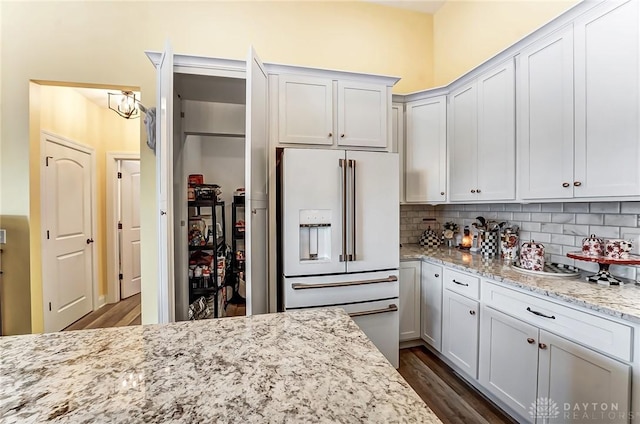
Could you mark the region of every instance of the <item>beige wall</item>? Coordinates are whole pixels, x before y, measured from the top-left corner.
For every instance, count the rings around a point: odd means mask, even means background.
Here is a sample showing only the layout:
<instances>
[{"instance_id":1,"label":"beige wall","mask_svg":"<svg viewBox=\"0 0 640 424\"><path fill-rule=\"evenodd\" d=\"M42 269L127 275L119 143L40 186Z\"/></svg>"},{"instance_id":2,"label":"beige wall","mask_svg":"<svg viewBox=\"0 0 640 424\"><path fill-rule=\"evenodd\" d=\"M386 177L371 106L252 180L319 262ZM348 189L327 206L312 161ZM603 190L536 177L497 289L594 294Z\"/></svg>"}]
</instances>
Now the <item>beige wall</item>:
<instances>
[{"instance_id":1,"label":"beige wall","mask_svg":"<svg viewBox=\"0 0 640 424\"><path fill-rule=\"evenodd\" d=\"M93 148L96 161L96 199L97 209L94 213L97 223L97 231L95 235L97 255L95 259L98 275L99 296L107 294L106 260L106 153L110 151L129 152L138 152L140 135L139 128L139 121L120 118L113 111L103 108L88 100L73 88L30 83L30 110L31 116L39 115L39 125L32 125L30 136L30 226L30 256L31 260L30 273L31 311L32 332L39 332L43 330L41 250L41 193L40 189L41 149L40 132L45 131L61 137ZM7 311L11 312L11 305L8 301Z\"/></svg>"},{"instance_id":2,"label":"beige wall","mask_svg":"<svg viewBox=\"0 0 640 424\"><path fill-rule=\"evenodd\" d=\"M252 43L264 61L394 75L404 78L396 87L397 92L414 91L431 85L433 78L431 58L432 16L360 2L129 2L0 2L0 37L2 41L0 83L0 104L11 104L11 108L2 107L0 123L0 215L10 215L28 221L32 270L30 299L33 315L33 331L41 330L41 295L39 275L39 217L30 215L39 205L30 205L30 184L37 184L37 173L28 167L30 155L29 80L41 80L140 87L146 104L155 104L155 71L143 53L144 50L162 50L165 39L170 38L175 52L180 53L243 59ZM142 196L141 200L143 261L143 322L155 322L157 309L156 272L155 157L144 144L146 137L141 136ZM31 122L31 131L37 131L38 125Z\"/></svg>"},{"instance_id":3,"label":"beige wall","mask_svg":"<svg viewBox=\"0 0 640 424\"><path fill-rule=\"evenodd\" d=\"M433 27L433 36L434 86L446 85L551 20L576 4L580 0L512 0L498 1L476 0L449 0L434 14Z\"/></svg>"}]
</instances>

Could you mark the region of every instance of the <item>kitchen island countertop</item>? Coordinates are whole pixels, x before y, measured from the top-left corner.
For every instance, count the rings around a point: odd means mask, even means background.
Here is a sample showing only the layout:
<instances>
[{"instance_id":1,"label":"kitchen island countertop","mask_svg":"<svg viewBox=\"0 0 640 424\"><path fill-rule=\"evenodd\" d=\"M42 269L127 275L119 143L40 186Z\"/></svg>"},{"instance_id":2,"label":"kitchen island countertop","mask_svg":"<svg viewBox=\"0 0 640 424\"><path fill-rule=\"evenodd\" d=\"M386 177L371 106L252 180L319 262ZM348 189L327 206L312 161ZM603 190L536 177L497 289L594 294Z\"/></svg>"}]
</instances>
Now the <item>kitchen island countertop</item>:
<instances>
[{"instance_id":1,"label":"kitchen island countertop","mask_svg":"<svg viewBox=\"0 0 640 424\"><path fill-rule=\"evenodd\" d=\"M599 312L611 316L640 324L640 285L633 282L619 286L607 286L585 281L585 276L593 273L585 272L580 278L558 278L524 274L515 270L509 265L498 258L490 259L483 258L480 254L474 254L454 248L432 248L428 249L418 245L407 244L400 248L400 260L416 260L423 259L479 275L522 289Z\"/></svg>"},{"instance_id":2,"label":"kitchen island countertop","mask_svg":"<svg viewBox=\"0 0 640 424\"><path fill-rule=\"evenodd\" d=\"M317 423L384 423L403 422L440 423L438 419L342 309L326 309L211 320L7 337L0 338L0 423L66 422L85 423L287 423L294 422Z\"/></svg>"}]
</instances>

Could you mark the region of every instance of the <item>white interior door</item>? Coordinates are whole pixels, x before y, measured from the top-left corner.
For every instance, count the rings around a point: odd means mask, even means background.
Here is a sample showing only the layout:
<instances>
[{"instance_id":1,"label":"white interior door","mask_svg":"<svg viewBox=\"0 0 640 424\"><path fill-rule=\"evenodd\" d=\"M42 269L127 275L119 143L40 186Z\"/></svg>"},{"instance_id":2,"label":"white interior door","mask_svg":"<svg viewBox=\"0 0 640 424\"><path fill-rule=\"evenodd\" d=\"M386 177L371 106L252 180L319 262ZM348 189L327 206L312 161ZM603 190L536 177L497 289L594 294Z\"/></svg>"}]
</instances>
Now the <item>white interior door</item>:
<instances>
[{"instance_id":1,"label":"white interior door","mask_svg":"<svg viewBox=\"0 0 640 424\"><path fill-rule=\"evenodd\" d=\"M352 255L347 265L347 272L358 272L399 268L399 195L398 191L399 169L398 154L392 153L357 151L347 151L347 158L350 168L350 176L347 183L352 190L350 198L352 205L348 205L349 214L347 236L348 254Z\"/></svg>"},{"instance_id":2,"label":"white interior door","mask_svg":"<svg viewBox=\"0 0 640 424\"><path fill-rule=\"evenodd\" d=\"M120 281L120 290L121 300L141 292L140 242L140 162L136 160L126 160L121 162L120 195L120 222L122 226L120 233L120 262L122 279Z\"/></svg>"},{"instance_id":3,"label":"white interior door","mask_svg":"<svg viewBox=\"0 0 640 424\"><path fill-rule=\"evenodd\" d=\"M43 249L43 286L44 326L46 332L59 331L93 310L93 264L92 211L92 159L89 153L58 143L56 139L45 134L45 165L43 173L43 228L44 232Z\"/></svg>"},{"instance_id":4,"label":"white interior door","mask_svg":"<svg viewBox=\"0 0 640 424\"><path fill-rule=\"evenodd\" d=\"M174 300L175 296L174 285L174 272L173 205L173 163L173 145L172 141L173 131L173 53L170 45L167 41L158 69L158 82L157 89L158 97L157 120L156 165L156 172L158 196L158 290L158 323L165 323L174 321Z\"/></svg>"},{"instance_id":5,"label":"white interior door","mask_svg":"<svg viewBox=\"0 0 640 424\"><path fill-rule=\"evenodd\" d=\"M247 315L266 313L268 301L267 281L268 277L267 261L268 255L268 241L267 237L268 225L267 207L268 203L268 167L268 87L267 74L263 65L251 46L247 59L246 80L246 112L245 199L247 215L245 219L246 291L246 311Z\"/></svg>"}]
</instances>

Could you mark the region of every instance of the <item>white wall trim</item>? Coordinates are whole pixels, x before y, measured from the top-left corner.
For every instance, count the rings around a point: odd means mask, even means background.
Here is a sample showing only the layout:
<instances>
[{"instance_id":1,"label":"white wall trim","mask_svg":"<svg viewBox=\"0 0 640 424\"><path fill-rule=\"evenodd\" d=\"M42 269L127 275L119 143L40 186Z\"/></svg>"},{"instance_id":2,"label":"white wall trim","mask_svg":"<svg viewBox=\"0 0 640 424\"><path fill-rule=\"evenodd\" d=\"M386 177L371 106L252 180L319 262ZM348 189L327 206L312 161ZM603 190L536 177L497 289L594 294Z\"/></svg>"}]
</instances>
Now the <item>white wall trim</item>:
<instances>
[{"instance_id":1,"label":"white wall trim","mask_svg":"<svg viewBox=\"0 0 640 424\"><path fill-rule=\"evenodd\" d=\"M44 168L46 160L46 141L49 140L66 147L86 153L90 155L91 165L91 225L92 238L96 237L97 233L97 183L96 155L94 148L66 138L49 131L42 130L40 140L40 200L41 204L40 209L41 226L40 224L41 240L41 265L42 277L41 275L43 301L42 308L43 312L44 330L47 331L47 313L46 309L47 299L45 295L45 281L44 277L45 263L45 259L48 253L46 247L46 233L43 224L47 215L45 193L43 189L45 186L45 175ZM97 243L92 243L92 310L97 310L99 302L98 294Z\"/></svg>"},{"instance_id":2,"label":"white wall trim","mask_svg":"<svg viewBox=\"0 0 640 424\"><path fill-rule=\"evenodd\" d=\"M98 299L98 304L96 309L102 308L102 307L106 305L106 295L100 295Z\"/></svg>"},{"instance_id":3,"label":"white wall trim","mask_svg":"<svg viewBox=\"0 0 640 424\"><path fill-rule=\"evenodd\" d=\"M118 162L122 160L140 160L140 152L115 152L111 151L106 153L106 199L105 203L106 211L106 254L107 286L106 301L109 303L117 303L120 299L120 292L118 259L118 246L115 228L116 230L118 219L117 202L118 191L116 185L117 179L113 178L118 171Z\"/></svg>"}]
</instances>

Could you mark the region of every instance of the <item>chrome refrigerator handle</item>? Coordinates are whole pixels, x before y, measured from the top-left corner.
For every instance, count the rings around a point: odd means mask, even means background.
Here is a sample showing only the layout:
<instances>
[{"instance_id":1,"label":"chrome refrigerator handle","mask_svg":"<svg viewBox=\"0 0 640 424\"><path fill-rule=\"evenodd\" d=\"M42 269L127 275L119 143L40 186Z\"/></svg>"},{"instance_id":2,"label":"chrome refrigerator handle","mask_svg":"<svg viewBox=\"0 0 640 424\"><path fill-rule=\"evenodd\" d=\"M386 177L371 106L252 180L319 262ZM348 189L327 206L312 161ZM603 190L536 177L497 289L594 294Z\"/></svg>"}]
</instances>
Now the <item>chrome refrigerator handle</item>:
<instances>
[{"instance_id":1,"label":"chrome refrigerator handle","mask_svg":"<svg viewBox=\"0 0 640 424\"><path fill-rule=\"evenodd\" d=\"M356 160L349 160L349 167L351 168L352 178L352 227L352 252L349 256L349 261L356 261Z\"/></svg>"},{"instance_id":2,"label":"chrome refrigerator handle","mask_svg":"<svg viewBox=\"0 0 640 424\"><path fill-rule=\"evenodd\" d=\"M339 262L344 262L348 261L348 257L346 253L347 249L347 165L345 159L339 159L339 165L341 169L342 183L342 252L339 257Z\"/></svg>"}]
</instances>

